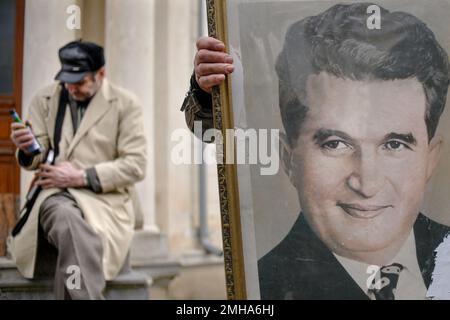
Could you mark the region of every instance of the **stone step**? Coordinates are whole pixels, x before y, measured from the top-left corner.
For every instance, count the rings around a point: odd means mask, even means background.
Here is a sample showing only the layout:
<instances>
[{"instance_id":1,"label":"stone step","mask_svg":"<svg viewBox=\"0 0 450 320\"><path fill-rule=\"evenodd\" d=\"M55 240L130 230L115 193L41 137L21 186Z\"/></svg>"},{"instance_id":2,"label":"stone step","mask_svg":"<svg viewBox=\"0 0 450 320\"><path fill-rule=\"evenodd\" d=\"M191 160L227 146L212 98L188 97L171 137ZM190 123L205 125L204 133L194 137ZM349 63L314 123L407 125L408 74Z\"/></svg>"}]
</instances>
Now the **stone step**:
<instances>
[{"instance_id":1,"label":"stone step","mask_svg":"<svg viewBox=\"0 0 450 320\"><path fill-rule=\"evenodd\" d=\"M8 299L15 300L54 300L52 279L29 280L22 277L16 268L13 262L5 258L0 258L0 300ZM107 282L105 292L105 298L108 300L149 300L149 281L147 277L141 273L130 270L126 273L120 274L113 280Z\"/></svg>"}]
</instances>

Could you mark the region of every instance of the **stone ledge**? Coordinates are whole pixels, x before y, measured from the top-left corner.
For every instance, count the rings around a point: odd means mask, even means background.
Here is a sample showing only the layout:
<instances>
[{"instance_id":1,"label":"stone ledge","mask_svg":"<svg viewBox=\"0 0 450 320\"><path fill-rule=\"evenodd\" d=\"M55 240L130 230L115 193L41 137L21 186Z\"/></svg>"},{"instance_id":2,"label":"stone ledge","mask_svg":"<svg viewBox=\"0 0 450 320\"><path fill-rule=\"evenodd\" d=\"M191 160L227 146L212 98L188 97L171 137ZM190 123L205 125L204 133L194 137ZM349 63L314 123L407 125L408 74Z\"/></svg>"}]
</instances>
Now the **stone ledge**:
<instances>
[{"instance_id":1,"label":"stone ledge","mask_svg":"<svg viewBox=\"0 0 450 320\"><path fill-rule=\"evenodd\" d=\"M159 259L159 260L168 258L168 245L167 236L163 234L150 231L146 230L136 230L134 235L130 249L130 261L133 266L138 265L142 266L143 265L152 264L155 259Z\"/></svg>"},{"instance_id":2,"label":"stone ledge","mask_svg":"<svg viewBox=\"0 0 450 320\"><path fill-rule=\"evenodd\" d=\"M182 267L190 267L203 266L216 265L220 265L224 263L224 259L223 256L217 257L219 256L209 254L205 254L202 250L201 252L193 252L186 254L182 255L179 259L180 263L181 263Z\"/></svg>"},{"instance_id":3,"label":"stone ledge","mask_svg":"<svg viewBox=\"0 0 450 320\"><path fill-rule=\"evenodd\" d=\"M172 278L177 275L180 271L181 265L178 261L174 259L164 258L160 258L158 259L154 259L150 262L146 263L133 263L132 266L133 269L149 276L155 280L163 278Z\"/></svg>"},{"instance_id":4,"label":"stone ledge","mask_svg":"<svg viewBox=\"0 0 450 320\"><path fill-rule=\"evenodd\" d=\"M11 259L4 257L0 257L0 271L4 270L2 269L16 268L14 263Z\"/></svg>"},{"instance_id":5,"label":"stone ledge","mask_svg":"<svg viewBox=\"0 0 450 320\"><path fill-rule=\"evenodd\" d=\"M4 299L21 300L25 299L34 300L50 300L54 299L53 292L53 283L51 279L42 279L30 280L22 277L11 260L2 258L0 260L0 299ZM106 282L105 297L108 300L149 300L149 288L152 283L152 278L135 271L131 271L126 273L118 275L115 279Z\"/></svg>"}]
</instances>

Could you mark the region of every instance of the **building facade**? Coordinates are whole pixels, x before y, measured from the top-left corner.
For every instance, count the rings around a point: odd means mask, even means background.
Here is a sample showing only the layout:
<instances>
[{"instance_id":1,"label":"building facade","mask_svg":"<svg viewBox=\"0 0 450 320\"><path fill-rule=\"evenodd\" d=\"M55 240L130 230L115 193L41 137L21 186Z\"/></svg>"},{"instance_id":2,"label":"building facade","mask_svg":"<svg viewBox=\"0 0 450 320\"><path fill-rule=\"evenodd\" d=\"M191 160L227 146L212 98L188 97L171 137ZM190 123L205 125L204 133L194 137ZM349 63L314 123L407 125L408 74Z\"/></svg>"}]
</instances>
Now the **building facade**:
<instances>
[{"instance_id":1,"label":"building facade","mask_svg":"<svg viewBox=\"0 0 450 320\"><path fill-rule=\"evenodd\" d=\"M107 79L130 90L138 96L144 107L144 118L149 158L146 179L137 185L144 213L137 229L131 253L132 266L146 273L153 279L154 298L193 298L197 296L184 296L182 292L169 293L172 281L180 283L183 272L189 269L214 267L220 277L222 258L207 253L199 239L200 229L209 236L208 241L220 250L221 244L221 232L216 173L215 165L203 166L177 163L173 159L173 147L180 142L175 139L174 132L184 130L193 150L199 150L201 144L187 131L180 108L189 84L189 79L192 73L196 39L204 32L205 16L204 4L199 0L2 0L2 13L7 12L14 17L3 23L1 36L11 55L8 60L0 59L0 67L12 74L8 79L0 79L0 193L2 202L0 220L0 255L7 259L7 235L13 226L17 211L25 196L32 174L19 169L13 157L14 149L9 139L9 109L14 107L23 115L27 114L29 103L38 89L52 81L59 68L58 49L70 41L80 39L95 42L105 47ZM207 223L199 216L200 210L205 214ZM219 290L218 298L225 297L225 288L222 297ZM3 30L10 30L13 36Z\"/></svg>"}]
</instances>

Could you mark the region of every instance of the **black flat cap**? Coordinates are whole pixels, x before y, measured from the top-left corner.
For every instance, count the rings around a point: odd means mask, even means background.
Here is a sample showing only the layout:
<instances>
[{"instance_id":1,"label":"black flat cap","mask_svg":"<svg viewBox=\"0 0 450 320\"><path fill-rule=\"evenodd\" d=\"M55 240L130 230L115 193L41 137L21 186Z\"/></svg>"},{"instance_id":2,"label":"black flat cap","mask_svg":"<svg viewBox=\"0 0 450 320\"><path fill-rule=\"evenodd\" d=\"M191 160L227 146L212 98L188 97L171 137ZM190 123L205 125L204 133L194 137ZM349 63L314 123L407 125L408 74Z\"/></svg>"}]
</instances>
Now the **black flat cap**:
<instances>
[{"instance_id":1,"label":"black flat cap","mask_svg":"<svg viewBox=\"0 0 450 320\"><path fill-rule=\"evenodd\" d=\"M105 65L104 51L102 47L94 43L79 40L68 43L59 50L59 57L62 67L61 69L55 77L55 79L65 83L76 83L81 81L87 74L98 70Z\"/></svg>"}]
</instances>

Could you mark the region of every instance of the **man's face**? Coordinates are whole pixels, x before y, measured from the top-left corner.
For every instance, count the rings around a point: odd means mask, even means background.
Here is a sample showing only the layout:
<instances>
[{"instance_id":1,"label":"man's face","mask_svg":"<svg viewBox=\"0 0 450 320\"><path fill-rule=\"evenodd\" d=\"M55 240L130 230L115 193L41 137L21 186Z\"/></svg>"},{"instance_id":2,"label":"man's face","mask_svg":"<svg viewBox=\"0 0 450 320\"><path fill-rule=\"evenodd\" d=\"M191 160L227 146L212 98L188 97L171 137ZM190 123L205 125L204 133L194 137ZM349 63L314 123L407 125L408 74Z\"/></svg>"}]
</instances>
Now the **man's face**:
<instances>
[{"instance_id":1,"label":"man's face","mask_svg":"<svg viewBox=\"0 0 450 320\"><path fill-rule=\"evenodd\" d=\"M82 102L87 100L94 96L101 86L102 81L103 77L101 74L97 73L95 74L89 74L84 77L82 81L72 84L66 83L65 86L68 91L70 95L74 100Z\"/></svg>"},{"instance_id":2,"label":"man's face","mask_svg":"<svg viewBox=\"0 0 450 320\"><path fill-rule=\"evenodd\" d=\"M437 161L436 151L438 143L428 142L427 129L424 121L426 100L422 85L415 79L388 81L359 81L345 80L322 73L310 77L307 85L308 109L296 146L292 149L290 161L291 179L297 190L302 209L308 222L314 231L330 249L340 255L359 260L372 253L389 252L395 254L408 235L418 214L427 180L429 179Z\"/></svg>"}]
</instances>

